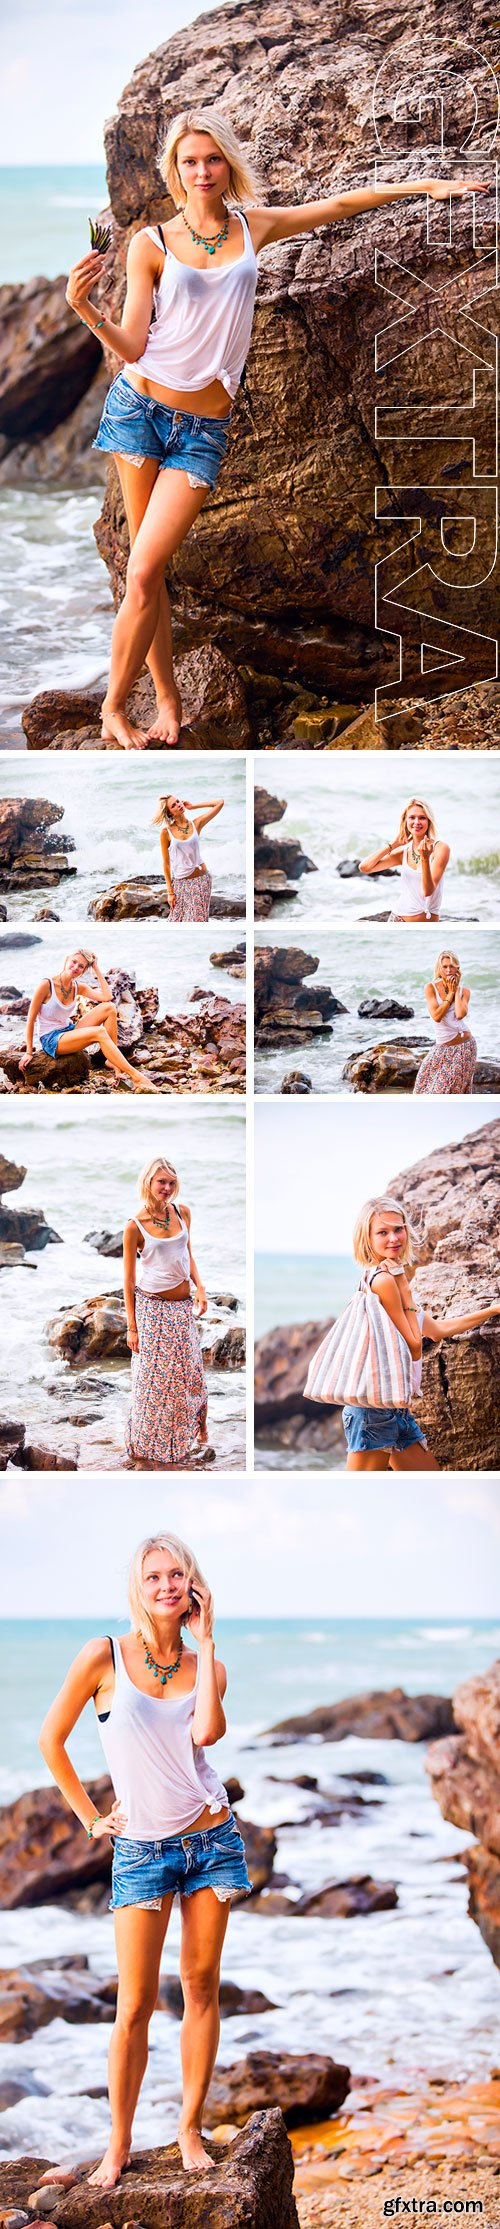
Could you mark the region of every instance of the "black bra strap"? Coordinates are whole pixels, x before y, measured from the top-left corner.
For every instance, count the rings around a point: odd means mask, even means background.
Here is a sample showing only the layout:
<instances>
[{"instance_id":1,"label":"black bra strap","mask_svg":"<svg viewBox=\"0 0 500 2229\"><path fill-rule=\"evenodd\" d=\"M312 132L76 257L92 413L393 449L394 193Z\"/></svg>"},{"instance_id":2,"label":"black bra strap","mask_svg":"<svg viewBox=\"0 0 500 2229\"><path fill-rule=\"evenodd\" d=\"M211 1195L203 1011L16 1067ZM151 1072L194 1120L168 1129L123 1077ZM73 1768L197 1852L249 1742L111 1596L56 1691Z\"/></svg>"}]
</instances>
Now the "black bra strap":
<instances>
[{"instance_id":1,"label":"black bra strap","mask_svg":"<svg viewBox=\"0 0 500 2229\"><path fill-rule=\"evenodd\" d=\"M111 1651L113 1666L116 1673L116 1663L114 1642L111 1636L107 1634L106 1638L108 1639Z\"/></svg>"},{"instance_id":2,"label":"black bra strap","mask_svg":"<svg viewBox=\"0 0 500 2229\"><path fill-rule=\"evenodd\" d=\"M166 245L165 241L162 227L160 223L158 223L157 228L164 253L166 253Z\"/></svg>"}]
</instances>

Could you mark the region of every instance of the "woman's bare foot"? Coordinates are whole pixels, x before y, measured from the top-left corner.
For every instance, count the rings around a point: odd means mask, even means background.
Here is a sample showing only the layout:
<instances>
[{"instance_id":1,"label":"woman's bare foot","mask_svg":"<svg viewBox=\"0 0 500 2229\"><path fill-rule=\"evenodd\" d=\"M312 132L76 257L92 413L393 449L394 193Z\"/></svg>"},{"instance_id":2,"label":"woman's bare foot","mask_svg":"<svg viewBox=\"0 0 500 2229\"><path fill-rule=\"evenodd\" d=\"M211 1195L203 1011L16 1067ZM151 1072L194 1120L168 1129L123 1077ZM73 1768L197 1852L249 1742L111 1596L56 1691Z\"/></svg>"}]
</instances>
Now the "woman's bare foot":
<instances>
[{"instance_id":1,"label":"woman's bare foot","mask_svg":"<svg viewBox=\"0 0 500 2229\"><path fill-rule=\"evenodd\" d=\"M111 2142L98 2168L87 2178L89 2185L101 2187L105 2189L112 2189L117 2184L124 2169L130 2166L130 2152L128 2148L118 2149Z\"/></svg>"},{"instance_id":2,"label":"woman's bare foot","mask_svg":"<svg viewBox=\"0 0 500 2229\"><path fill-rule=\"evenodd\" d=\"M137 1073L134 1082L134 1089L139 1092L153 1093L158 1096L160 1087L155 1084L151 1078L141 1075Z\"/></svg>"},{"instance_id":3,"label":"woman's bare foot","mask_svg":"<svg viewBox=\"0 0 500 2229\"><path fill-rule=\"evenodd\" d=\"M103 741L116 741L124 750L137 749L145 749L147 742L147 736L130 722L124 712L109 705L105 698L101 710L102 725L101 736Z\"/></svg>"},{"instance_id":4,"label":"woman's bare foot","mask_svg":"<svg viewBox=\"0 0 500 2229\"><path fill-rule=\"evenodd\" d=\"M214 2166L214 2162L205 2150L200 2133L195 2127L184 2127L180 2124L178 2131L178 2141L184 2168L191 2172L199 2172Z\"/></svg>"},{"instance_id":5,"label":"woman's bare foot","mask_svg":"<svg viewBox=\"0 0 500 2229\"><path fill-rule=\"evenodd\" d=\"M173 746L178 743L182 718L182 704L179 690L173 680L171 690L165 693L159 701L156 718L147 732L147 743L158 742Z\"/></svg>"}]
</instances>

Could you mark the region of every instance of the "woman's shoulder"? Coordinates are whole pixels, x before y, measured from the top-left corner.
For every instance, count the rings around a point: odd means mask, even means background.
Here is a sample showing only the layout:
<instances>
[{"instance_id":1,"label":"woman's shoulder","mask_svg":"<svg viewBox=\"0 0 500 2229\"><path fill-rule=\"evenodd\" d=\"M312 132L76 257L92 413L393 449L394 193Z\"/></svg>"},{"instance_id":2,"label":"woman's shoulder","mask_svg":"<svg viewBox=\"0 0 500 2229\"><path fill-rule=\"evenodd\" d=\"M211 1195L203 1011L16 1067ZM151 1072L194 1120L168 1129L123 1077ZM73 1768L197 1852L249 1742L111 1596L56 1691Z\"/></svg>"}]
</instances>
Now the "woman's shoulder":
<instances>
[{"instance_id":1,"label":"woman's shoulder","mask_svg":"<svg viewBox=\"0 0 500 2229\"><path fill-rule=\"evenodd\" d=\"M191 1218L191 1211L186 1202L179 1199L177 1199L175 1203L178 1212L183 1218L189 1222Z\"/></svg>"}]
</instances>

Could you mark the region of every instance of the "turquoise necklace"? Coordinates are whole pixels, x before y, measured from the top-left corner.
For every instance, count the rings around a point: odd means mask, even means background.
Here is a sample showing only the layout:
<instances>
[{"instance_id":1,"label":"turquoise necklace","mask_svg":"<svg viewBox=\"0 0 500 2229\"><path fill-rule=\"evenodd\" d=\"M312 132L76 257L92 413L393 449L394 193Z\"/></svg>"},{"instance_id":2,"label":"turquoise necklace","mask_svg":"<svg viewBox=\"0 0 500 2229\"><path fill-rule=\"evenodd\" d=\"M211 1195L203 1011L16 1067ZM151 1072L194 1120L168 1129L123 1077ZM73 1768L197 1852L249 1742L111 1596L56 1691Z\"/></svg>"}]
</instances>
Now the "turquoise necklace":
<instances>
[{"instance_id":1,"label":"turquoise necklace","mask_svg":"<svg viewBox=\"0 0 500 2229\"><path fill-rule=\"evenodd\" d=\"M170 1666L165 1666L156 1662L145 1642L142 1633L138 1633L144 1648L146 1668L152 1671L155 1678L159 1678L161 1686L165 1687L167 1680L171 1680L179 1670L183 1651L182 1644L176 1662Z\"/></svg>"},{"instance_id":2,"label":"turquoise necklace","mask_svg":"<svg viewBox=\"0 0 500 2229\"><path fill-rule=\"evenodd\" d=\"M203 246L208 253L214 255L218 246L222 244L228 238L229 222L229 213L226 212L225 221L223 226L216 235L208 239L194 230L191 226L183 209L181 212L183 220L194 244Z\"/></svg>"}]
</instances>

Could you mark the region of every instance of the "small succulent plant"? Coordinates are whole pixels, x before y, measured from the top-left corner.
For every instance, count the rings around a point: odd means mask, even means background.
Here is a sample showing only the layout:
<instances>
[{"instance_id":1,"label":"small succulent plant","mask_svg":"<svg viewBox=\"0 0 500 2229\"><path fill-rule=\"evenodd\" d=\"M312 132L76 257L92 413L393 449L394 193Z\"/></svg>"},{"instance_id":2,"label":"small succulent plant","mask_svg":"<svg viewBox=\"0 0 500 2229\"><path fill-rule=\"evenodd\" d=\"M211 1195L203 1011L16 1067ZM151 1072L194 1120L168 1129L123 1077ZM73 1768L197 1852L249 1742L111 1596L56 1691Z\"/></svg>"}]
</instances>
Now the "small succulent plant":
<instances>
[{"instance_id":1,"label":"small succulent plant","mask_svg":"<svg viewBox=\"0 0 500 2229\"><path fill-rule=\"evenodd\" d=\"M101 255L106 254L111 243L111 229L103 225L98 221L95 223L89 217L89 224L91 249Z\"/></svg>"}]
</instances>

